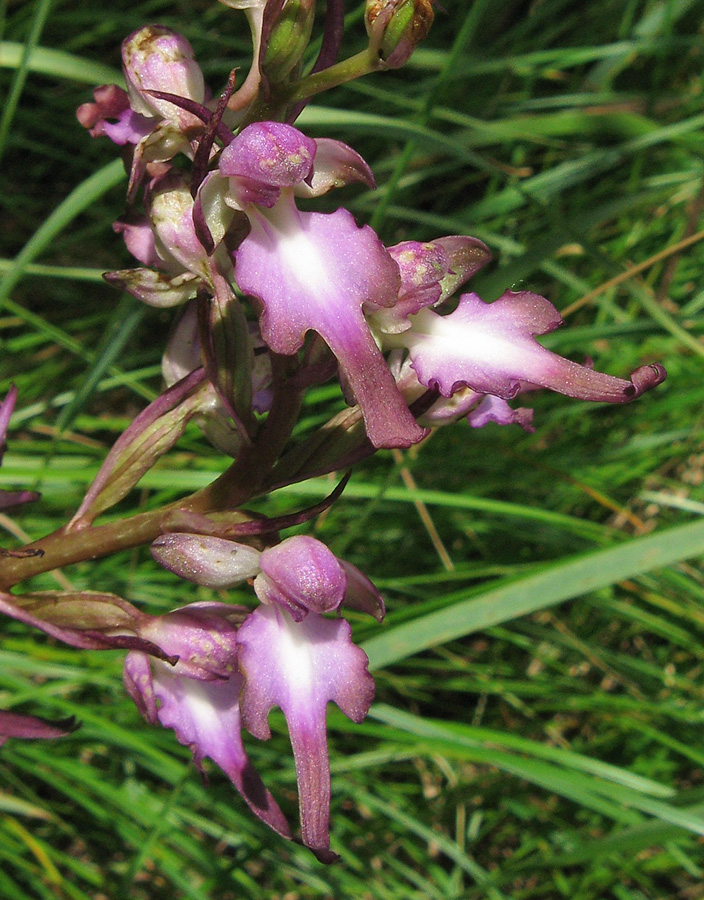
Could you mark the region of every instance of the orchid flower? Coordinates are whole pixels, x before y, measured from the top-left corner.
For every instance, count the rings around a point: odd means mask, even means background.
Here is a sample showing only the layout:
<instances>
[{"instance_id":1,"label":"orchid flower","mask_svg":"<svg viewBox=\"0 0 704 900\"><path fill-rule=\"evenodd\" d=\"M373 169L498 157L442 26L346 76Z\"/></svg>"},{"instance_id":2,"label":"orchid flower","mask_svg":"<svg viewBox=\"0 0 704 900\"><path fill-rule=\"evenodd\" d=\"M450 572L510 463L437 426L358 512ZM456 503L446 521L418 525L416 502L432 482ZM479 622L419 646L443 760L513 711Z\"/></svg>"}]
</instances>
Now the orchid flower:
<instances>
[{"instance_id":1,"label":"orchid flower","mask_svg":"<svg viewBox=\"0 0 704 900\"><path fill-rule=\"evenodd\" d=\"M269 739L268 712L278 705L286 716L296 766L303 842L325 862L335 858L329 849L330 775L325 721L327 703L333 700L352 721L362 721L375 693L365 654L351 642L351 629L343 618L329 619L321 614L338 611L343 602L383 618L383 602L371 582L355 566L336 558L326 546L312 537L294 536L259 553L254 548L213 536L172 533L161 537L151 548L160 564L195 582L223 588L255 576L254 589L262 604L243 620L236 634L216 619L227 606L210 604L207 612L217 617L203 629L186 627L173 632L179 614L187 618L197 605L155 620L154 626L140 628L140 636L156 643L164 652L180 657L175 668L147 659L145 654L130 653L126 666L126 685L145 716L175 730L180 741L191 746L197 763L208 755L226 772L255 813L275 830L288 837L269 796L258 786L257 796L266 797L266 803L252 801L241 773L249 766L239 737L240 721L256 738ZM203 675L178 668L197 657L200 668L227 680L214 683ZM206 630L217 625L217 634L209 637Z\"/></svg>"},{"instance_id":2,"label":"orchid flower","mask_svg":"<svg viewBox=\"0 0 704 900\"><path fill-rule=\"evenodd\" d=\"M489 421L531 429L529 409L511 410L506 401L529 389L546 388L578 399L616 403L628 402L661 382L666 374L660 365L641 366L627 380L601 373L548 351L535 340L535 336L549 333L562 324L561 316L548 300L530 292L507 292L491 304L484 303L475 293L463 294L454 312L444 315L436 310L473 273L490 258L481 242L468 238L448 237L424 244L410 241L388 249L399 265L401 284L397 306L368 312L367 319L381 348L396 353L407 351L406 361L393 363L397 385L410 404L420 397L425 389L438 391L442 399L421 417L421 422L440 425L466 415L473 427L481 427Z\"/></svg>"},{"instance_id":3,"label":"orchid flower","mask_svg":"<svg viewBox=\"0 0 704 900\"><path fill-rule=\"evenodd\" d=\"M408 409L364 318L364 308L384 308L396 304L400 287L399 268L371 227L358 227L350 213L342 208L331 214L298 211L295 196L317 196L336 186L357 180L373 186L372 175L366 164L352 149L337 141L310 139L291 126L273 122L250 124L222 151L219 172L229 180L227 203L247 214L251 230L233 253L236 280L239 288L259 304L261 336L274 352L290 355L299 350L308 331L318 332L338 360L341 374L362 411L370 440L377 447L408 447L425 435Z\"/></svg>"},{"instance_id":4,"label":"orchid flower","mask_svg":"<svg viewBox=\"0 0 704 900\"><path fill-rule=\"evenodd\" d=\"M125 687L147 721L174 730L179 741L190 748L196 765L200 768L205 757L212 759L230 779L252 811L273 830L290 839L291 832L283 814L248 758L242 742L239 697L243 682L237 668L237 627L247 613L243 608L221 603L193 604L160 617L152 617L140 630L141 636L159 646L163 652L178 659L174 666L151 658L145 652L133 651L127 655L124 670Z\"/></svg>"},{"instance_id":5,"label":"orchid flower","mask_svg":"<svg viewBox=\"0 0 704 900\"><path fill-rule=\"evenodd\" d=\"M543 387L578 399L616 403L627 403L661 382L666 374L660 365L643 366L635 370L627 380L601 373L560 356L541 346L533 337L551 332L563 322L559 313L546 299L530 292L508 292L491 304L484 303L476 294L463 294L454 313L443 316L427 307L408 317L408 330L395 334L382 334L384 347L404 347L420 383L448 398L461 388L467 387L480 394L508 400L527 388Z\"/></svg>"},{"instance_id":6,"label":"orchid flower","mask_svg":"<svg viewBox=\"0 0 704 900\"><path fill-rule=\"evenodd\" d=\"M123 70L127 87L126 91L116 85L103 85L94 91L94 103L85 103L77 109L77 119L95 137L105 135L116 144L134 146L128 195L133 196L149 165L167 163L180 152L192 158L197 141L206 126L200 118L169 100L161 99L160 94L171 94L202 107L208 98L202 73L194 57L193 49L187 39L170 29L160 25L150 25L136 31L125 39L122 46Z\"/></svg>"}]
</instances>

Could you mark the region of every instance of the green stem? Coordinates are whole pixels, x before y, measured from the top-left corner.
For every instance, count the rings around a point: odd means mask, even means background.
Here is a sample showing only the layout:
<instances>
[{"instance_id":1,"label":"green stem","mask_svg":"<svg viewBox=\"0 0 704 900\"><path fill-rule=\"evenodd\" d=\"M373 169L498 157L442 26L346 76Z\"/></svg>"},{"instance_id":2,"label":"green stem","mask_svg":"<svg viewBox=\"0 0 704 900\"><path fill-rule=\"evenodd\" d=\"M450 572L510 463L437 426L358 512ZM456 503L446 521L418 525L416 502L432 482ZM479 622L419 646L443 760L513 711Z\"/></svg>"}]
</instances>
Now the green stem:
<instances>
[{"instance_id":1,"label":"green stem","mask_svg":"<svg viewBox=\"0 0 704 900\"><path fill-rule=\"evenodd\" d=\"M288 104L297 103L330 89L378 70L380 65L379 59L368 47L364 50L319 72L310 75L304 78L295 85L293 91L285 98Z\"/></svg>"},{"instance_id":2,"label":"green stem","mask_svg":"<svg viewBox=\"0 0 704 900\"><path fill-rule=\"evenodd\" d=\"M379 58L367 48L357 54L326 69L308 76L294 83L292 87L285 85L272 85L270 98L265 99L260 96L252 104L239 126L240 130L254 122L269 120L280 120L285 114L286 110L298 103L318 94L352 80L378 70Z\"/></svg>"}]
</instances>

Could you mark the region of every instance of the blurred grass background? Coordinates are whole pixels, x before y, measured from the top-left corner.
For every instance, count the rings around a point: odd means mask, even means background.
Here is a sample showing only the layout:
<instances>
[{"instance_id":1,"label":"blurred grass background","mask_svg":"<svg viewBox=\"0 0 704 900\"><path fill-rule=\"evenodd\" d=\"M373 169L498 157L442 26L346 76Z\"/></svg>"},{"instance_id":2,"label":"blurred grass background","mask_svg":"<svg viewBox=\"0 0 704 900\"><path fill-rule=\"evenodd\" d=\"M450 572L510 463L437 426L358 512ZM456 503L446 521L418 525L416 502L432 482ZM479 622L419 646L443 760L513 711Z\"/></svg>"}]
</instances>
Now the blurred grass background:
<instances>
[{"instance_id":1,"label":"blurred grass background","mask_svg":"<svg viewBox=\"0 0 704 900\"><path fill-rule=\"evenodd\" d=\"M60 743L7 743L0 755L0 895L4 898L195 898L297 898L631 900L704 897L704 578L704 449L702 438L704 291L703 0L445 1L428 40L404 70L371 77L324 95L299 120L310 133L345 139L372 163L380 189L348 188L324 199L330 209L344 201L361 222L372 222L387 243L450 233L473 233L490 244L497 261L471 285L488 301L512 286L544 293L566 316L568 327L546 339L549 346L618 376L649 360L666 364L668 382L627 408L588 405L553 395L534 395L536 434L495 427L446 429L404 455L382 453L358 468L342 500L312 527L315 533L371 575L384 592L390 612L385 626L353 621L375 669L378 702L362 727L331 711L334 848L344 859L330 869L263 829L217 770L205 787L171 732L147 727L122 691L120 653L79 653L6 621L0 646L0 707L50 716L78 715L84 727ZM0 524L14 538L39 537L67 520L117 434L160 388L159 359L172 315L141 307L101 283L100 272L130 263L110 224L124 209L124 177L113 144L89 139L73 114L97 84L119 77L119 44L130 31L156 20L187 35L215 92L232 66L250 63L244 16L210 0L1 0L0 60L0 378L21 390L0 481L42 490L43 501ZM70 585L116 592L154 612L210 595L156 568L144 550L66 570ZM209 481L224 463L193 428L130 498L129 508L158 505ZM251 755L286 811L295 817L295 780L283 720L276 716L273 740L248 742ZM331 482L318 480L272 497L268 512L295 509L328 493ZM312 394L302 428L313 427L341 402L334 387ZM350 54L363 45L362 6L348 5L346 48ZM60 586L48 575L35 584Z\"/></svg>"}]
</instances>

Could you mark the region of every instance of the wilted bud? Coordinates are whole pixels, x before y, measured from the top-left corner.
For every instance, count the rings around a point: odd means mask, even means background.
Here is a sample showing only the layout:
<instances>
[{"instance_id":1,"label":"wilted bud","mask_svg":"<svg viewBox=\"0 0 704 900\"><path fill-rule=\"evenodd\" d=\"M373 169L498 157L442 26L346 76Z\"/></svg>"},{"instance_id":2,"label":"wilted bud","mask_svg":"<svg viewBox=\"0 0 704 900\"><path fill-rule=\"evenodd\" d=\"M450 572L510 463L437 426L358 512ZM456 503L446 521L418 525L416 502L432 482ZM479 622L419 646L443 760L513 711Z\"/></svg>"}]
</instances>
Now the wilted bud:
<instances>
[{"instance_id":1,"label":"wilted bud","mask_svg":"<svg viewBox=\"0 0 704 900\"><path fill-rule=\"evenodd\" d=\"M262 62L262 72L270 83L280 83L284 81L299 62L309 42L313 23L315 8L315 0L285 0L284 4L280 2L267 5L264 15L264 35L263 39L265 46ZM274 15L273 21L268 21L271 9Z\"/></svg>"},{"instance_id":2,"label":"wilted bud","mask_svg":"<svg viewBox=\"0 0 704 900\"><path fill-rule=\"evenodd\" d=\"M365 15L365 23L370 39L370 47L376 53L385 68L398 68L405 64L419 43L427 36L434 18L432 0L367 0Z\"/></svg>"},{"instance_id":3,"label":"wilted bud","mask_svg":"<svg viewBox=\"0 0 704 900\"><path fill-rule=\"evenodd\" d=\"M193 50L189 42L179 34L163 26L149 25L133 33L122 44L123 67L132 109L146 116L160 116L183 128L200 122L193 116L170 102L153 97L150 92L155 91L173 94L203 104L205 92L203 75L195 59Z\"/></svg>"}]
</instances>

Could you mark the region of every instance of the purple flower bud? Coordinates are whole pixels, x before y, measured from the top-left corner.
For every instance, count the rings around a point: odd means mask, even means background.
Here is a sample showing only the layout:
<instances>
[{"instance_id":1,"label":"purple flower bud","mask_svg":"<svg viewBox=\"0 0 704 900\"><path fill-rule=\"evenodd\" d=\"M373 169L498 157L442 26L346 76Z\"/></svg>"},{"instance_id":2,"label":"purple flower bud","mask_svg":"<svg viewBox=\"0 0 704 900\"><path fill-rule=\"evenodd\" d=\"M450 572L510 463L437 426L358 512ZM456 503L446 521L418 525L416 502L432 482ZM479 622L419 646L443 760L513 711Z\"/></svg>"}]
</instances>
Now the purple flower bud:
<instances>
[{"instance_id":1,"label":"purple flower bud","mask_svg":"<svg viewBox=\"0 0 704 900\"><path fill-rule=\"evenodd\" d=\"M323 543L311 537L303 536L294 536L273 547L264 550L259 560L261 572L254 581L255 592L262 602L278 604L287 610L296 621L300 621L310 612L321 613L335 611L344 600L347 587L347 579L341 563Z\"/></svg>"},{"instance_id":2,"label":"purple flower bud","mask_svg":"<svg viewBox=\"0 0 704 900\"><path fill-rule=\"evenodd\" d=\"M167 656L178 658L174 672L192 679L209 681L228 678L236 672L236 640L237 628L247 615L245 608L219 602L205 602L192 604L161 616L148 616L141 622L138 631L139 636L159 647Z\"/></svg>"}]
</instances>

